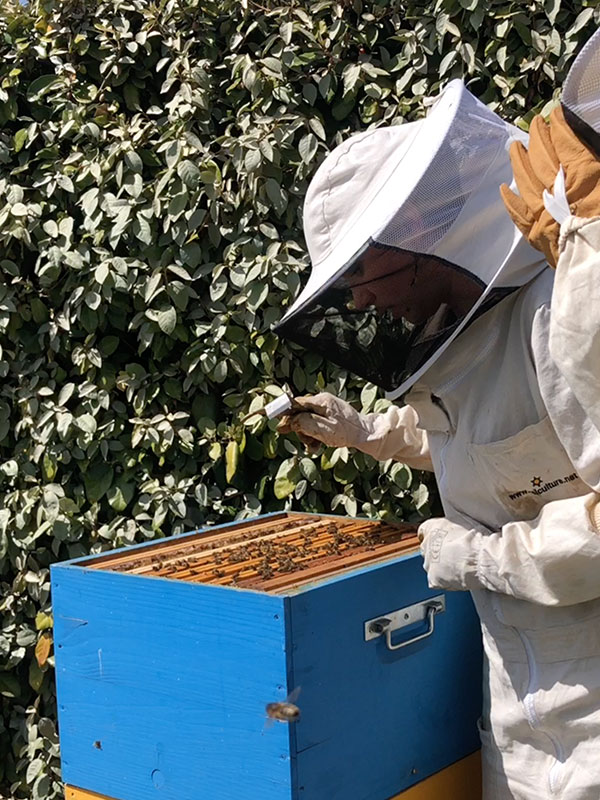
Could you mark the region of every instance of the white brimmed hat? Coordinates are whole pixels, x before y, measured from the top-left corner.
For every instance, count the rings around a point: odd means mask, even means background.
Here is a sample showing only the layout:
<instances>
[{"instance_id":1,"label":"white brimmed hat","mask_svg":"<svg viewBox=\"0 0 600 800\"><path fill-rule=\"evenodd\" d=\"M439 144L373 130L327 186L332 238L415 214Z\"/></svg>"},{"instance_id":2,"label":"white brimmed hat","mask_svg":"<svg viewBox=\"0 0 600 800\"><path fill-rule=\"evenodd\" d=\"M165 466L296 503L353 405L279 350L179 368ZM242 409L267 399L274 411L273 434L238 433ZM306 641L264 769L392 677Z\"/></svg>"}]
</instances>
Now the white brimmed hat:
<instances>
[{"instance_id":1,"label":"white brimmed hat","mask_svg":"<svg viewBox=\"0 0 600 800\"><path fill-rule=\"evenodd\" d=\"M321 164L309 188L304 205L304 230L312 265L308 283L276 329L284 335L318 351L385 388L391 398L403 393L433 362L466 325L495 289L511 290L528 282L545 266L540 254L527 243L507 215L499 194L500 184L513 182L508 146L516 138L528 141L525 133L506 123L471 94L460 80L452 81L434 103L425 119L400 125L373 129L354 136L339 146ZM419 361L407 358L407 364L390 364L385 376L383 364L370 369L371 359L351 354L347 336L341 334L344 311L339 309L333 340L327 343L323 327L313 323L330 289L341 289L341 281L370 246L422 255L467 275L482 288L478 298L464 316L449 327ZM414 325L398 325L397 336L404 335L403 347L396 352L408 354L407 331L416 347ZM344 351L338 357L331 342L344 340ZM370 375L356 369L358 363L364 363ZM379 350L389 355L391 347L386 345Z\"/></svg>"},{"instance_id":2,"label":"white brimmed hat","mask_svg":"<svg viewBox=\"0 0 600 800\"><path fill-rule=\"evenodd\" d=\"M563 86L561 101L566 118L569 124L578 136L600 156L600 28L585 44L572 65Z\"/></svg>"}]
</instances>

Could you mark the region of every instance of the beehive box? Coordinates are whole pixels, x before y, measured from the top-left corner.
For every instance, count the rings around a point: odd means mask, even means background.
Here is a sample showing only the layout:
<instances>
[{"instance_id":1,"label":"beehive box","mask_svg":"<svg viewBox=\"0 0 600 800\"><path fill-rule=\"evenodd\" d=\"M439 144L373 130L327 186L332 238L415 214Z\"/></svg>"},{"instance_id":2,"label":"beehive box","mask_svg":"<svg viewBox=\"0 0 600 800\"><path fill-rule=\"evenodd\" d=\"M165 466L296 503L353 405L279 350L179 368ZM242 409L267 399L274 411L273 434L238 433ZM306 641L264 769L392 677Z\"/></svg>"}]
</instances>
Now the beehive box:
<instances>
[{"instance_id":1,"label":"beehive box","mask_svg":"<svg viewBox=\"0 0 600 800\"><path fill-rule=\"evenodd\" d=\"M57 685L64 783L117 800L233 800L388 800L478 749L476 722L480 707L480 632L469 595L428 589L414 528L364 520L282 513L55 565L52 569ZM299 716L286 723L267 716L275 713L292 693Z\"/></svg>"}]
</instances>

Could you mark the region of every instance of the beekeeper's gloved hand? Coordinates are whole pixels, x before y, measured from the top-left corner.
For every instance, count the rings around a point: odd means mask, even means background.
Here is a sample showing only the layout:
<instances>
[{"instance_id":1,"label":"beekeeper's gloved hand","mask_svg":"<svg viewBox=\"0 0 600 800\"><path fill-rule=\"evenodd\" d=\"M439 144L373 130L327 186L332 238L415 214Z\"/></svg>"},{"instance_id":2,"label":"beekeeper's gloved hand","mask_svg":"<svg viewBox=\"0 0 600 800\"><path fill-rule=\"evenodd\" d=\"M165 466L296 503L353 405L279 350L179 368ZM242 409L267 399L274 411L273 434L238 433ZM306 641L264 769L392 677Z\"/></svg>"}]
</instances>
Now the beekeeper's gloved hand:
<instances>
[{"instance_id":1,"label":"beekeeper's gloved hand","mask_svg":"<svg viewBox=\"0 0 600 800\"><path fill-rule=\"evenodd\" d=\"M549 124L538 114L531 123L528 149L520 142L513 142L510 149L510 155L515 181L519 191L518 196L504 183L500 188L501 196L508 212L515 224L534 247L544 253L551 266L556 267L559 255L560 224L544 205L544 189L554 195L554 184L561 164L565 174L566 198L571 215L586 218L600 216L600 161L580 140L566 122L561 108L557 107L552 111Z\"/></svg>"},{"instance_id":2,"label":"beekeeper's gloved hand","mask_svg":"<svg viewBox=\"0 0 600 800\"><path fill-rule=\"evenodd\" d=\"M430 587L457 590L478 588L476 551L473 546L474 532L452 522L445 518L433 518L425 521L418 527L418 536Z\"/></svg>"},{"instance_id":3,"label":"beekeeper's gloved hand","mask_svg":"<svg viewBox=\"0 0 600 800\"><path fill-rule=\"evenodd\" d=\"M366 418L358 412L347 402L329 393L325 392L310 396L295 397L295 413L282 417L277 429L281 434L295 432L304 444L312 448L320 443L334 447L358 447L367 440L371 430Z\"/></svg>"}]
</instances>

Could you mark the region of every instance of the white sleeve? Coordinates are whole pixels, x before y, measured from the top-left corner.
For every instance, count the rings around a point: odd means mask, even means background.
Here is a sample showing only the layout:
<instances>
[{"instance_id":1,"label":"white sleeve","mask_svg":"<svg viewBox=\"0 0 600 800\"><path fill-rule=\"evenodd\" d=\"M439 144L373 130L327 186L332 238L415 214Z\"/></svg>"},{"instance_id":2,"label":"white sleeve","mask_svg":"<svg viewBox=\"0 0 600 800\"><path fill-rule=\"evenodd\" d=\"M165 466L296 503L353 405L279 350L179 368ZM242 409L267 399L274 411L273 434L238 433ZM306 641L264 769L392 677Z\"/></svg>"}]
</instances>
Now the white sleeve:
<instances>
[{"instance_id":1,"label":"white sleeve","mask_svg":"<svg viewBox=\"0 0 600 800\"><path fill-rule=\"evenodd\" d=\"M600 219L587 220L570 217L561 230L561 253L554 278L551 306L543 305L536 312L532 326L532 347L538 386L556 434L580 477L591 489L583 496L560 499L547 503L533 521L509 521L497 531L464 527L444 519L427 521L420 528L423 534L422 548L430 585L435 588L458 589L486 589L545 606L567 606L600 598L600 417Z\"/></svg>"},{"instance_id":2,"label":"white sleeve","mask_svg":"<svg viewBox=\"0 0 600 800\"><path fill-rule=\"evenodd\" d=\"M416 469L433 471L426 431L417 427L418 419L416 412L409 404L402 407L392 406L382 413L375 413L364 415L365 422L370 431L367 440L358 445L358 449L379 460L384 461L390 459L401 461Z\"/></svg>"},{"instance_id":3,"label":"white sleeve","mask_svg":"<svg viewBox=\"0 0 600 800\"><path fill-rule=\"evenodd\" d=\"M552 296L549 344L551 357L569 385L575 397L596 428L600 431L600 218L588 219L569 217L562 226L559 245L561 252L557 265Z\"/></svg>"},{"instance_id":4,"label":"white sleeve","mask_svg":"<svg viewBox=\"0 0 600 800\"><path fill-rule=\"evenodd\" d=\"M599 494L591 493L584 496L553 501L544 506L537 518L529 522L509 522L496 532L488 533L463 527L447 520L430 520L420 527L424 535L422 546L429 583L432 588L457 589L486 589L546 606L565 606L600 598L600 535L597 524Z\"/></svg>"}]
</instances>

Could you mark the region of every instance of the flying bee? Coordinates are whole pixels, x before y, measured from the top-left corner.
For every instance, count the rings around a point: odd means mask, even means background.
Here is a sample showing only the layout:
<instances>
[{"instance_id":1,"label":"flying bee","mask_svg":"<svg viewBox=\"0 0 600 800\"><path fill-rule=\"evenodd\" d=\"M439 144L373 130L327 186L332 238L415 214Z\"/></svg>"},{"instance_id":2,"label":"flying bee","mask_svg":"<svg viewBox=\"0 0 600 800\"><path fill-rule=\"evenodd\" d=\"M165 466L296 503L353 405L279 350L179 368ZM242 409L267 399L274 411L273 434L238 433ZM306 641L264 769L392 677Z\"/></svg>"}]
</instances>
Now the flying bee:
<instances>
[{"instance_id":1,"label":"flying bee","mask_svg":"<svg viewBox=\"0 0 600 800\"><path fill-rule=\"evenodd\" d=\"M265 710L268 718L267 727L271 725L275 720L288 723L297 722L300 718L300 708L293 702L297 699L300 692L300 687L296 687L288 696L285 701L268 703Z\"/></svg>"}]
</instances>

